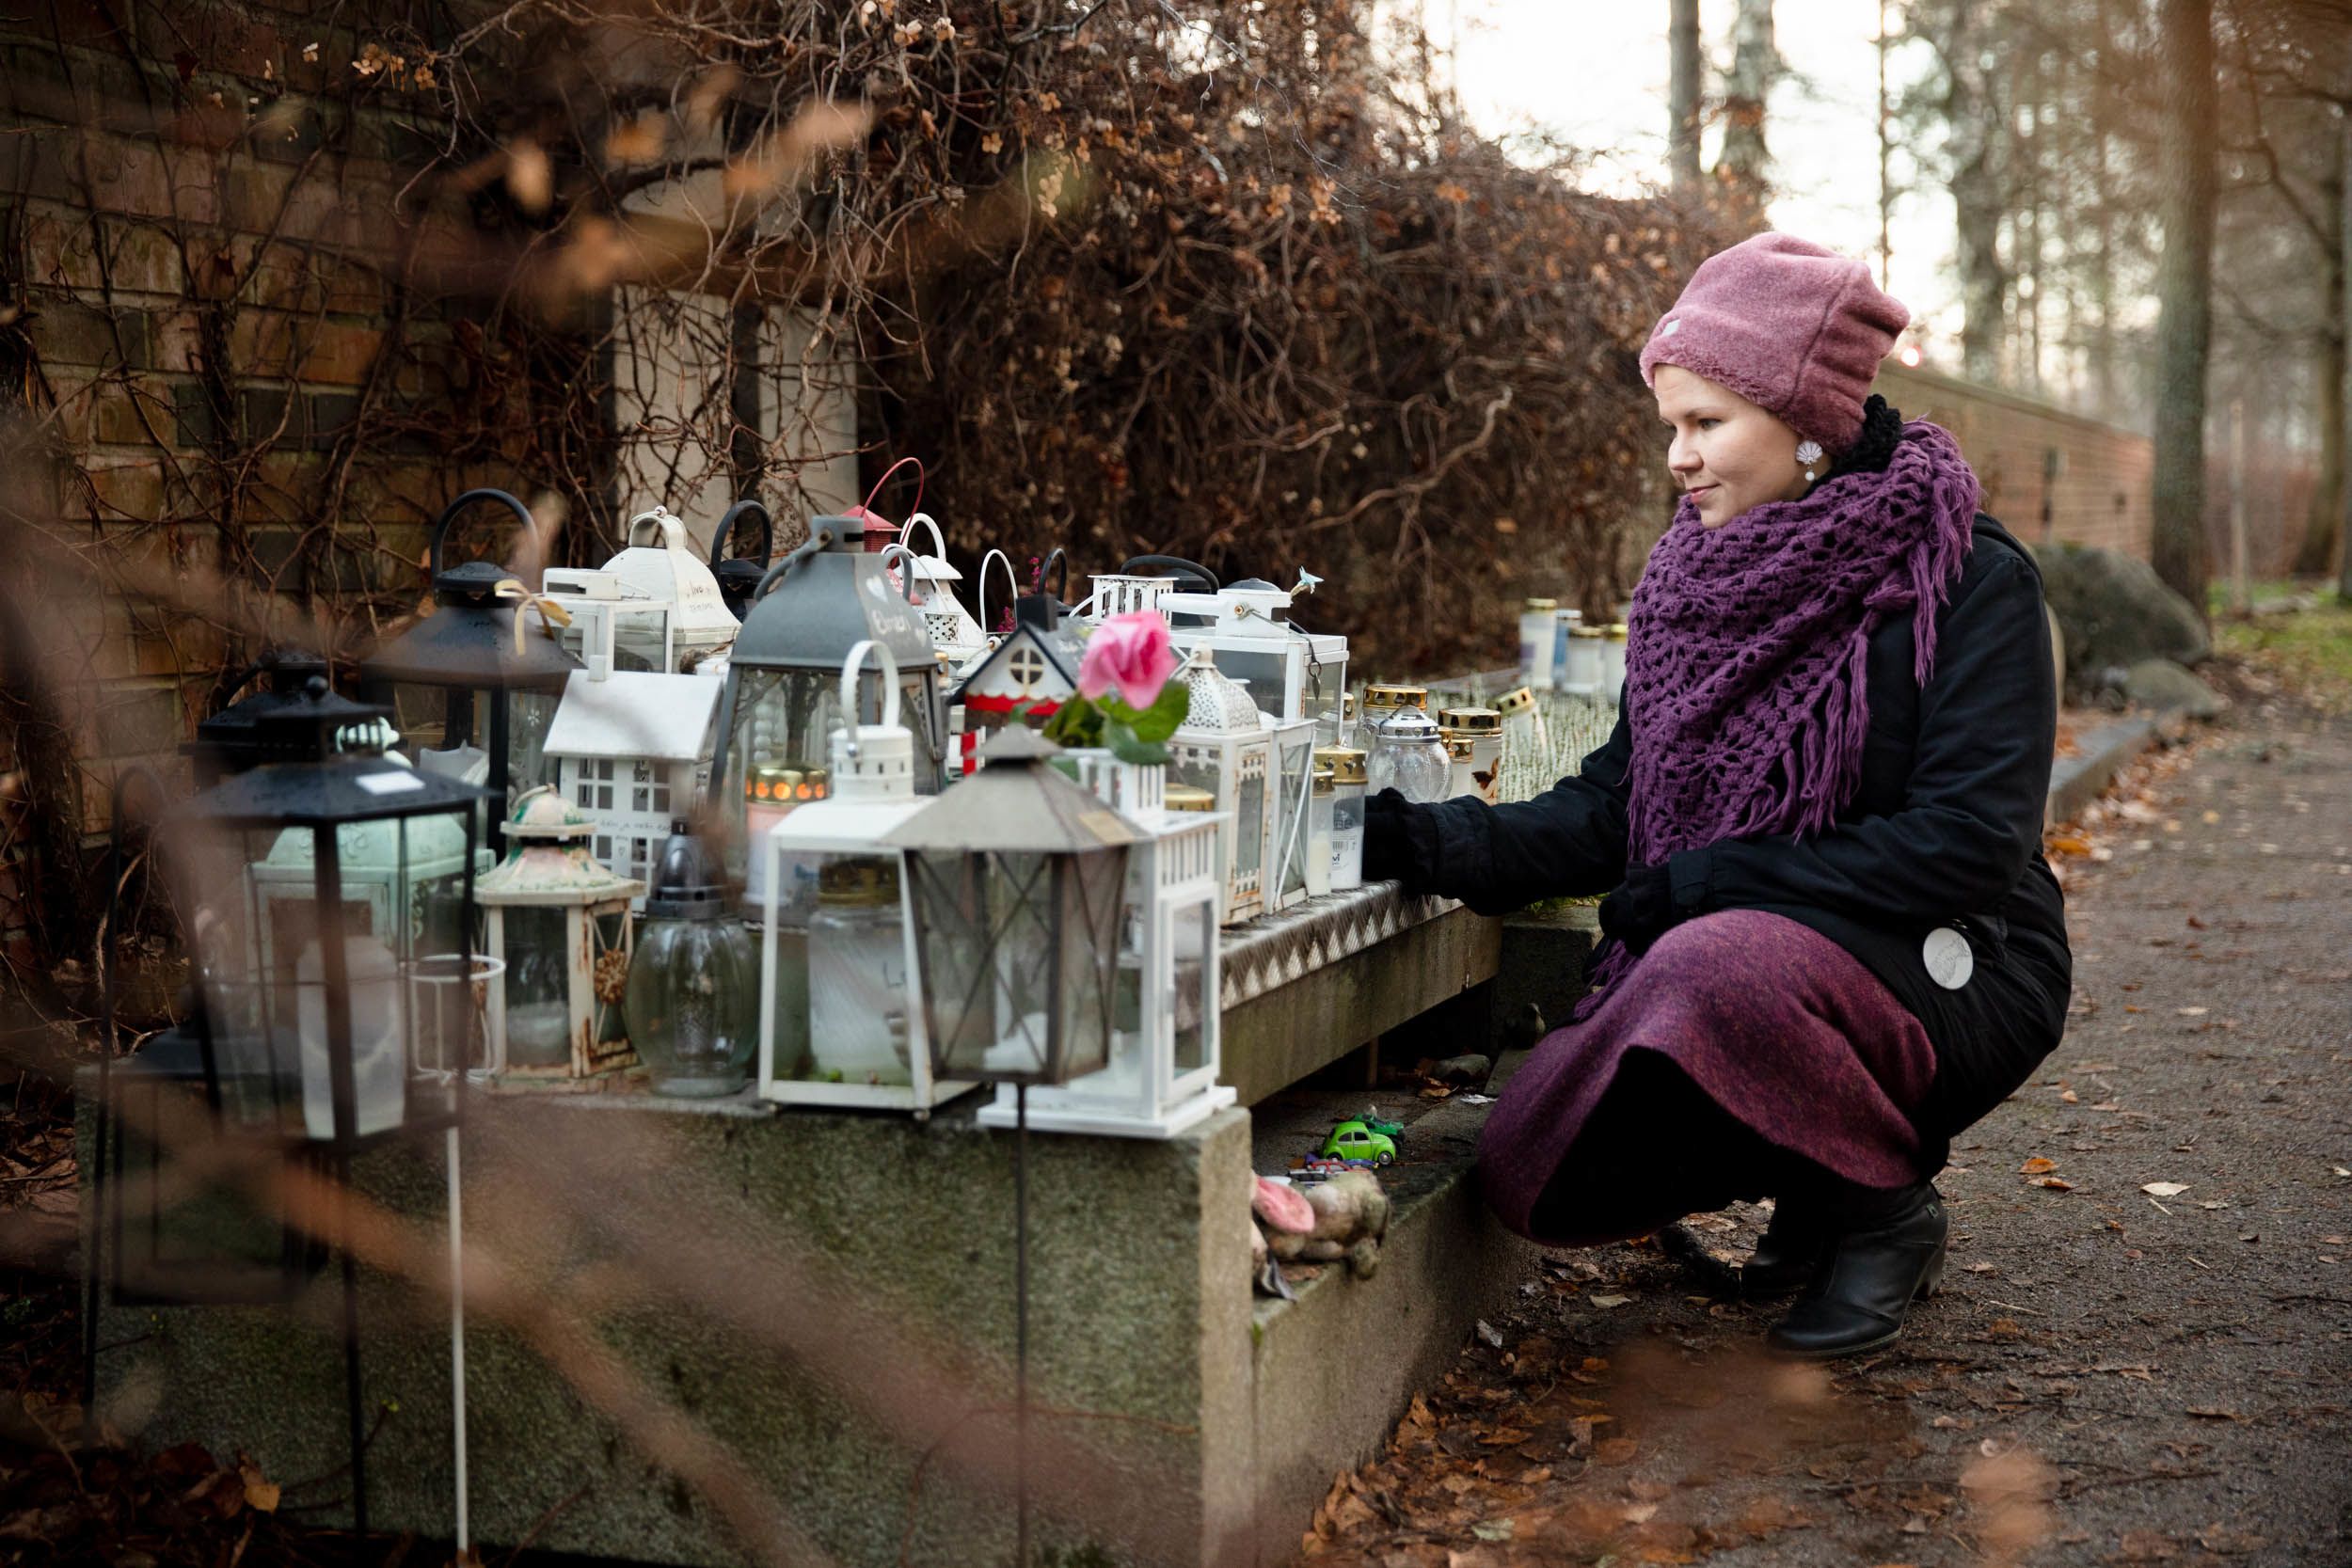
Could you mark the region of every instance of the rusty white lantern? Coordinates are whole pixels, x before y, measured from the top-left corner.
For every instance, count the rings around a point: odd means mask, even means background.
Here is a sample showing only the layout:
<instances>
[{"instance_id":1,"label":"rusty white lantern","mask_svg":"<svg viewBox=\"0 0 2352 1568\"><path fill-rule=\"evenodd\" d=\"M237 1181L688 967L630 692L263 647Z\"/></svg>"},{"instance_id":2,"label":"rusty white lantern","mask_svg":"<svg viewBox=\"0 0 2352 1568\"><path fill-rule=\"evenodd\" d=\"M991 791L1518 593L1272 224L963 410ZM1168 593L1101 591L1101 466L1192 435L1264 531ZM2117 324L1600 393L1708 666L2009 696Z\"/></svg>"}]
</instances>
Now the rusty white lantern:
<instances>
[{"instance_id":1,"label":"rusty white lantern","mask_svg":"<svg viewBox=\"0 0 2352 1568\"><path fill-rule=\"evenodd\" d=\"M740 625L729 609L710 565L690 547L685 522L660 505L630 519L625 547L603 564L602 570L612 575L627 590L672 606L667 640L657 644L633 628L624 628L618 647L633 667L660 671L686 671L735 640ZM640 531L651 528L652 542L640 544Z\"/></svg>"},{"instance_id":2,"label":"rusty white lantern","mask_svg":"<svg viewBox=\"0 0 2352 1568\"><path fill-rule=\"evenodd\" d=\"M1079 782L1137 829L1142 836L1130 852L1114 988L1114 1033L1107 1065L1061 1085L1031 1089L1027 1106L1028 1124L1045 1131L1160 1139L1172 1137L1235 1100L1235 1089L1221 1084L1219 916L1223 881L1222 840L1230 819L1213 813L1169 807L1163 766L1124 763L1104 752L1064 752L1077 767ZM999 1085L994 1101L977 1113L982 1126L1015 1128L1022 1115L1017 1090Z\"/></svg>"},{"instance_id":3,"label":"rusty white lantern","mask_svg":"<svg viewBox=\"0 0 2352 1568\"><path fill-rule=\"evenodd\" d=\"M507 1080L587 1080L634 1064L622 1006L632 946L631 902L644 894L644 882L612 873L588 851L597 822L548 785L524 793L504 830L515 847L505 862L478 879L475 897L486 914L488 952L505 967L489 980L489 1029L493 1059L505 1061Z\"/></svg>"},{"instance_id":4,"label":"rusty white lantern","mask_svg":"<svg viewBox=\"0 0 2352 1568\"><path fill-rule=\"evenodd\" d=\"M863 640L846 657L840 677L843 723L830 737L829 793L783 814L754 849L759 861L757 912L762 949L757 1085L761 1098L779 1102L908 1110L925 1117L934 1105L974 1085L935 1074L914 959L904 858L879 840L930 803L915 792L915 741L901 722L898 671L886 646ZM870 653L882 666L880 722L864 723L856 706L861 673Z\"/></svg>"},{"instance_id":5,"label":"rusty white lantern","mask_svg":"<svg viewBox=\"0 0 2352 1568\"><path fill-rule=\"evenodd\" d=\"M1170 779L1210 792L1217 813L1231 816L1221 877L1220 921L1227 926L1245 921L1266 910L1277 862L1280 776L1276 764L1275 741L1247 688L1221 673L1206 648L1196 648L1177 677L1186 682L1190 705L1185 721L1168 739Z\"/></svg>"}]
</instances>

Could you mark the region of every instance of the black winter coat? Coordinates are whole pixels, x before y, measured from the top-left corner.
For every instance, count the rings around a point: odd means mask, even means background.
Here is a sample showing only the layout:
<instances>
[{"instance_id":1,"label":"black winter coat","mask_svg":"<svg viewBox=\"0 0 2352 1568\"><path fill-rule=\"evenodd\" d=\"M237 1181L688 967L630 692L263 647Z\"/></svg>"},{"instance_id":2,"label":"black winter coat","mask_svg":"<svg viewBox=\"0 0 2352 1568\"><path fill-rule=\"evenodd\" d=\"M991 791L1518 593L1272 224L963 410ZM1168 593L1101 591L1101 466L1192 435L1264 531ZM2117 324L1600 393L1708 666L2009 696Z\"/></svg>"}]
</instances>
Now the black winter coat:
<instances>
[{"instance_id":1,"label":"black winter coat","mask_svg":"<svg viewBox=\"0 0 2352 1568\"><path fill-rule=\"evenodd\" d=\"M1938 1164L1948 1136L1977 1120L2026 1080L2061 1037L2071 993L2071 962L2060 892L2040 850L2055 741L2057 693L2040 574L2031 558L1994 519L1979 515L1966 569L1938 618L1937 663L1924 689L1915 681L1912 617L1894 616L1872 636L1867 666L1868 724L1858 793L1831 827L1812 836L1777 835L1725 842L1674 856L1667 866L1676 920L1734 908L1776 912L1829 936L1866 964L1921 1022L1938 1055L1934 1086L1912 1117ZM1471 798L1416 806L1389 791L1368 814L1367 874L1398 877L1414 889L1459 898L1482 913L1506 913L1540 897L1604 894L1625 879L1630 733L1623 711L1613 736L1570 776L1531 801L1491 807ZM1922 953L1928 934L1943 925L1959 928L1974 953L1973 975L1955 990L1930 978Z\"/></svg>"}]
</instances>

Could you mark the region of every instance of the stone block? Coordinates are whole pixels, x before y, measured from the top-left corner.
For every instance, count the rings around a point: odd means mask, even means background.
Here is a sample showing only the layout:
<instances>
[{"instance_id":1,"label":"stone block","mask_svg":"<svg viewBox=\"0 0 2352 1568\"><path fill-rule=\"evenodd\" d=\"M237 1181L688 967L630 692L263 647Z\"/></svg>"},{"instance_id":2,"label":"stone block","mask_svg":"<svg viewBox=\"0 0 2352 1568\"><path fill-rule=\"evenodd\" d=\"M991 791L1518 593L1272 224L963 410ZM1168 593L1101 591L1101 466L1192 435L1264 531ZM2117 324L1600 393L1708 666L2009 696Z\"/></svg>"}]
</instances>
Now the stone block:
<instances>
[{"instance_id":1,"label":"stone block","mask_svg":"<svg viewBox=\"0 0 2352 1568\"><path fill-rule=\"evenodd\" d=\"M384 329L377 326L255 309L239 309L230 328L230 362L238 374L355 386L363 383L385 341Z\"/></svg>"},{"instance_id":2,"label":"stone block","mask_svg":"<svg viewBox=\"0 0 2352 1568\"><path fill-rule=\"evenodd\" d=\"M25 325L43 364L85 367L144 366L151 359L150 325L147 314L135 310L111 310L42 293L33 294Z\"/></svg>"},{"instance_id":3,"label":"stone block","mask_svg":"<svg viewBox=\"0 0 2352 1568\"><path fill-rule=\"evenodd\" d=\"M2160 581L2147 562L2105 550L2060 546L2038 551L2046 597L2063 630L2071 681L2076 684L2096 684L2109 669L2122 669L2152 657L2192 666L2210 655L2210 640L2199 610Z\"/></svg>"},{"instance_id":4,"label":"stone block","mask_svg":"<svg viewBox=\"0 0 2352 1568\"><path fill-rule=\"evenodd\" d=\"M1547 1031L1565 1025L1574 1006L1585 994L1589 960L1599 937L1597 906L1566 905L1537 911L1525 911L1504 919L1500 960L1494 984L1493 1017L1500 1045L1528 1043L1520 1037L1528 1009L1533 1008Z\"/></svg>"},{"instance_id":5,"label":"stone block","mask_svg":"<svg viewBox=\"0 0 2352 1568\"><path fill-rule=\"evenodd\" d=\"M2161 713L2177 713L2192 719L2208 720L2218 718L2230 706L2227 701L2189 671L2169 660L2153 658L2133 663L2125 673L2121 688L2131 704Z\"/></svg>"},{"instance_id":6,"label":"stone block","mask_svg":"<svg viewBox=\"0 0 2352 1568\"><path fill-rule=\"evenodd\" d=\"M82 466L101 521L152 522L166 515L166 494L159 458L117 458L92 456Z\"/></svg>"},{"instance_id":7,"label":"stone block","mask_svg":"<svg viewBox=\"0 0 2352 1568\"><path fill-rule=\"evenodd\" d=\"M183 274L178 245L167 230L146 222L102 216L60 206L39 204L28 210L25 229L28 280L83 292L111 291L118 303L132 294L165 294L176 297L182 293Z\"/></svg>"},{"instance_id":8,"label":"stone block","mask_svg":"<svg viewBox=\"0 0 2352 1568\"><path fill-rule=\"evenodd\" d=\"M182 718L178 693L171 689L132 689L117 688L100 699L96 715L96 729L101 756L114 757L145 755L172 749L181 737Z\"/></svg>"}]
</instances>

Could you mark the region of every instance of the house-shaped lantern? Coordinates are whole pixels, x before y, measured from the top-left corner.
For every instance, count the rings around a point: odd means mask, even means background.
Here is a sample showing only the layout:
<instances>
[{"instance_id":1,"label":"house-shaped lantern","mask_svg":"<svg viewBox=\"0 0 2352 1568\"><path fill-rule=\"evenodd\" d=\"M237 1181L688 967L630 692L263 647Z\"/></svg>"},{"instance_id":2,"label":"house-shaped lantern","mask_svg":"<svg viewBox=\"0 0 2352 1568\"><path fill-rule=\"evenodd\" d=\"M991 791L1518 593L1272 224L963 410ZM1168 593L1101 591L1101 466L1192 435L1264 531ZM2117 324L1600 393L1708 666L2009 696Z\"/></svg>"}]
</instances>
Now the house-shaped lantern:
<instances>
[{"instance_id":1,"label":"house-shaped lantern","mask_svg":"<svg viewBox=\"0 0 2352 1568\"><path fill-rule=\"evenodd\" d=\"M791 808L755 847L760 858L758 916L762 944L757 1093L773 1101L905 1110L926 1117L934 1105L974 1085L934 1076L914 963L903 857L879 841L931 802L914 792L915 743L899 721L898 685L889 654L875 643L860 643L850 655L840 674L845 724L832 737L829 796ZM865 724L852 710L861 668L871 652L883 667L880 722Z\"/></svg>"},{"instance_id":2,"label":"house-shaped lantern","mask_svg":"<svg viewBox=\"0 0 2352 1568\"><path fill-rule=\"evenodd\" d=\"M950 700L963 709L963 747L966 759L972 758L993 734L1015 722L1040 729L1076 691L1081 650L1074 636L1065 629L1056 601L1041 591L1015 600L1015 624L990 653L968 671Z\"/></svg>"},{"instance_id":3,"label":"house-shaped lantern","mask_svg":"<svg viewBox=\"0 0 2352 1568\"><path fill-rule=\"evenodd\" d=\"M634 1065L622 1005L632 945L631 902L644 896L645 883L612 873L589 853L598 823L549 785L527 791L503 829L515 847L507 860L477 879L476 899L486 913L488 953L504 966L490 974L488 1010L491 1059L503 1062L508 1082L588 1080Z\"/></svg>"},{"instance_id":4,"label":"house-shaped lantern","mask_svg":"<svg viewBox=\"0 0 2352 1568\"><path fill-rule=\"evenodd\" d=\"M895 663L902 714L915 741L914 790L933 794L944 784L946 717L938 665L917 612L891 584L883 559L863 553L863 525L853 518L819 517L811 522L811 538L771 567L728 657L711 790L739 872L757 859L747 854L747 812L760 781L828 768L831 733L846 720L838 705L840 666L850 648L868 640L887 647ZM879 673L861 673L861 703L880 704Z\"/></svg>"},{"instance_id":5,"label":"house-shaped lantern","mask_svg":"<svg viewBox=\"0 0 2352 1568\"><path fill-rule=\"evenodd\" d=\"M572 676L545 745L563 798L594 823L593 854L618 875L644 881L676 819L691 816L706 781L703 759L710 753L713 716L723 689L720 682L691 675L618 670L601 682L582 673ZM643 886L634 896L643 909Z\"/></svg>"},{"instance_id":6,"label":"house-shaped lantern","mask_svg":"<svg viewBox=\"0 0 2352 1568\"><path fill-rule=\"evenodd\" d=\"M464 492L444 508L433 532L429 560L436 610L380 646L360 664L361 684L394 709L393 722L414 737L437 734L440 750L480 745L488 755L487 778L497 810L503 812L510 791L542 783L543 741L565 679L581 665L556 643L551 618L519 602L529 595L502 565L484 560L445 566L443 544L458 514L483 499L507 507L527 531L533 522L523 502L505 491L485 488Z\"/></svg>"},{"instance_id":7,"label":"house-shaped lantern","mask_svg":"<svg viewBox=\"0 0 2352 1568\"><path fill-rule=\"evenodd\" d=\"M1080 782L1141 832L1130 854L1120 917L1113 1041L1107 1065L1065 1085L1033 1088L1028 1095L1027 1123L1045 1131L1150 1138L1170 1138L1235 1100L1235 1090L1217 1082L1221 1069L1219 923L1224 881L1221 844L1229 819L1216 814L1170 810L1165 805L1165 767L1124 763L1099 752L1073 754ZM982 1125L1010 1129L1020 1118L1015 1090L1000 1085L994 1101L977 1113Z\"/></svg>"},{"instance_id":8,"label":"house-shaped lantern","mask_svg":"<svg viewBox=\"0 0 2352 1568\"><path fill-rule=\"evenodd\" d=\"M1211 792L1217 813L1231 816L1221 871L1220 923L1228 926L1250 919L1265 909L1277 850L1276 823L1280 792L1274 740L1247 688L1220 672L1206 649L1196 649L1177 676L1186 682L1190 704L1186 719L1168 741L1169 779Z\"/></svg>"},{"instance_id":9,"label":"house-shaped lantern","mask_svg":"<svg viewBox=\"0 0 2352 1568\"><path fill-rule=\"evenodd\" d=\"M729 609L711 567L690 548L684 521L659 506L631 519L625 548L604 563L602 570L612 575L625 589L672 606L667 640L658 644L634 627L622 627L615 652L644 660L644 668L674 672L687 669L733 641L740 625ZM651 530L652 542L640 544L641 530Z\"/></svg>"}]
</instances>

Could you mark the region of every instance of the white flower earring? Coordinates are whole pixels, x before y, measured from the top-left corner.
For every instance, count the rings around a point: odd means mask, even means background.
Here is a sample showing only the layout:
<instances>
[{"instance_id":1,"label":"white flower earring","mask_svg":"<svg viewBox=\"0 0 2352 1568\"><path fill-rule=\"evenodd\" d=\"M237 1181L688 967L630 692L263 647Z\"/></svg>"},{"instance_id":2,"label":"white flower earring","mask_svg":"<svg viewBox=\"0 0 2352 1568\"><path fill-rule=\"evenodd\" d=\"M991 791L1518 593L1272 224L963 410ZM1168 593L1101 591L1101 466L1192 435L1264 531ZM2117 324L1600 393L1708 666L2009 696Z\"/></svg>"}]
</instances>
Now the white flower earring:
<instances>
[{"instance_id":1,"label":"white flower earring","mask_svg":"<svg viewBox=\"0 0 2352 1568\"><path fill-rule=\"evenodd\" d=\"M1816 469L1825 455L1823 449L1818 442L1806 438L1799 444L1795 451L1796 460L1803 466L1804 476L1809 483L1817 480Z\"/></svg>"}]
</instances>

